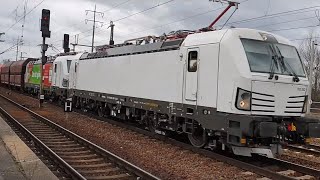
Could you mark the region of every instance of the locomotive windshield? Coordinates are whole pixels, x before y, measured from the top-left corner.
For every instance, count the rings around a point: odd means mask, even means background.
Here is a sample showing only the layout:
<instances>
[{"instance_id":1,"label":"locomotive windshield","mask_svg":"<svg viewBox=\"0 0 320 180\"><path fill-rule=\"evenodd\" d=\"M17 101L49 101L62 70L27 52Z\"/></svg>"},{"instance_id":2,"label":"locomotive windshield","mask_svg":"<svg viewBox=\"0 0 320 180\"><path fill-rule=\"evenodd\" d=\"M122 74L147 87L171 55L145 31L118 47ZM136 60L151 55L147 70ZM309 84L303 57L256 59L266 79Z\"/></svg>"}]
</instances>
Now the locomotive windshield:
<instances>
[{"instance_id":1,"label":"locomotive windshield","mask_svg":"<svg viewBox=\"0 0 320 180\"><path fill-rule=\"evenodd\" d=\"M290 76L296 75L301 77L305 77L305 72L299 55L295 47L287 45L267 42L255 40L245 39L241 39L243 45L246 53L250 68L252 72L269 73L273 73L283 75L292 75ZM275 58L275 56L280 57L282 58Z\"/></svg>"}]
</instances>

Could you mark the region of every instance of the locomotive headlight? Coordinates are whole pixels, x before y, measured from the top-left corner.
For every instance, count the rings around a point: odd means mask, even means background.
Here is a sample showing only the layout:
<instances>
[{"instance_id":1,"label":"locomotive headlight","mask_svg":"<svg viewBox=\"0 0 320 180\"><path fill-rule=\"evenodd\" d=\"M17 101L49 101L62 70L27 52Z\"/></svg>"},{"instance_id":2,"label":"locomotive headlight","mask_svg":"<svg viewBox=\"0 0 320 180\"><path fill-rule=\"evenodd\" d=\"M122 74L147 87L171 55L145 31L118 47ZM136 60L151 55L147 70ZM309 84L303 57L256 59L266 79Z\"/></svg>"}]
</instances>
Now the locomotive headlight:
<instances>
[{"instance_id":1,"label":"locomotive headlight","mask_svg":"<svg viewBox=\"0 0 320 180\"><path fill-rule=\"evenodd\" d=\"M244 110L249 111L251 110L251 93L252 92L248 91L238 88L237 92L236 103L236 108L240 110Z\"/></svg>"}]
</instances>

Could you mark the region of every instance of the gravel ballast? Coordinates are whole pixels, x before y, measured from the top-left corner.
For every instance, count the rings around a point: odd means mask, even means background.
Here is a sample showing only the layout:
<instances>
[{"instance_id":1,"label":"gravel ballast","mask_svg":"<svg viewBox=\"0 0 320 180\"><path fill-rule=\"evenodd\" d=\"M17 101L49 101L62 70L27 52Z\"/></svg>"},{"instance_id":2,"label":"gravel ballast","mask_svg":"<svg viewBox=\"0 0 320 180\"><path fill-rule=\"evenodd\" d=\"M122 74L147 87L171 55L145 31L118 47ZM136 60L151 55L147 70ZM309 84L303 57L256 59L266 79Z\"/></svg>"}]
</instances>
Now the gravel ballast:
<instances>
[{"instance_id":1,"label":"gravel ballast","mask_svg":"<svg viewBox=\"0 0 320 180\"><path fill-rule=\"evenodd\" d=\"M117 155L163 179L255 179L260 176L255 174L249 173L239 168L231 166L225 163L214 160L195 153L188 150L184 150L175 146L146 136L105 122L99 121L84 115L79 114L74 112L70 113L63 112L63 109L53 105L45 103L41 109L38 108L38 101L34 98L19 94L18 93L1 88L0 93L19 103L24 105L32 110L87 139L109 151L110 151Z\"/></svg>"},{"instance_id":2,"label":"gravel ballast","mask_svg":"<svg viewBox=\"0 0 320 180\"><path fill-rule=\"evenodd\" d=\"M315 155L311 155L304 153L303 153L296 151L291 150L287 150L281 155L280 159L281 159L299 164L312 168L320 170L320 157L314 156Z\"/></svg>"}]
</instances>

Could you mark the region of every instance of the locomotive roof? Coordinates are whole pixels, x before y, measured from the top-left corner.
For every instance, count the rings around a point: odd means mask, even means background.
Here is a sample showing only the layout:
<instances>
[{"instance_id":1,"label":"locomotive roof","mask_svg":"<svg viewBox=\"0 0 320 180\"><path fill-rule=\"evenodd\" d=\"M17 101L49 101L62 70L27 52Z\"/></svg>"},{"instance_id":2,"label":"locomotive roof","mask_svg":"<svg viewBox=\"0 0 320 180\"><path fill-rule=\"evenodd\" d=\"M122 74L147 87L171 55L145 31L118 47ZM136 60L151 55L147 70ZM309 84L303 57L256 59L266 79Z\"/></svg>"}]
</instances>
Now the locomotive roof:
<instances>
[{"instance_id":1,"label":"locomotive roof","mask_svg":"<svg viewBox=\"0 0 320 180\"><path fill-rule=\"evenodd\" d=\"M80 60L87 59L91 59L107 57L120 56L147 53L165 51L172 50L176 50L183 46L189 47L190 46L197 46L205 44L215 43L219 43L224 37L228 38L231 37L255 39L264 41L263 34L269 35L276 39L279 43L292 44L288 40L280 36L264 31L254 29L240 28L230 28L221 30L204 32L191 34L184 38L167 41L164 41L147 44L141 45L124 45L107 49L103 52L85 53L80 57Z\"/></svg>"},{"instance_id":2,"label":"locomotive roof","mask_svg":"<svg viewBox=\"0 0 320 180\"><path fill-rule=\"evenodd\" d=\"M260 30L244 28L231 28L227 29L220 30L214 31L212 31L200 33L196 33L188 36L182 45L187 46L196 46L204 44L215 43L219 43L222 39L222 38L226 39L227 38L241 38L254 39L258 40L265 41L265 39L263 39L263 34L268 35L274 38L277 42L285 44L292 44L288 40L282 37L272 33Z\"/></svg>"},{"instance_id":3,"label":"locomotive roof","mask_svg":"<svg viewBox=\"0 0 320 180\"><path fill-rule=\"evenodd\" d=\"M78 53L73 52L73 53L66 54L59 56L56 57L54 61L56 62L61 61L76 59L79 59L82 54L81 52L76 52Z\"/></svg>"},{"instance_id":4,"label":"locomotive roof","mask_svg":"<svg viewBox=\"0 0 320 180\"><path fill-rule=\"evenodd\" d=\"M131 45L116 47L108 49L104 52L86 53L81 56L80 59L92 59L96 58L109 57L126 55L137 54L155 52L173 50L175 50L179 49L184 39L175 39L177 40L165 41L141 45Z\"/></svg>"}]
</instances>

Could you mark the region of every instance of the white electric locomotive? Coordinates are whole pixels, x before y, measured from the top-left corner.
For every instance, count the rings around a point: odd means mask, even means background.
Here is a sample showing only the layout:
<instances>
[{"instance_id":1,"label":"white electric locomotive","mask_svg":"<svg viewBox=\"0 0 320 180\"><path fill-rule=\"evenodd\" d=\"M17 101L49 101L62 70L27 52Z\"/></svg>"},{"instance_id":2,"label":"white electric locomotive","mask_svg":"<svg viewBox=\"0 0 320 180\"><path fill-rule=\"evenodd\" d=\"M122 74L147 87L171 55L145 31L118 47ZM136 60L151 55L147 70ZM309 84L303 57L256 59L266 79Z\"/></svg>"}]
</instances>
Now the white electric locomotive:
<instances>
[{"instance_id":1,"label":"white electric locomotive","mask_svg":"<svg viewBox=\"0 0 320 180\"><path fill-rule=\"evenodd\" d=\"M69 88L74 107L96 111L101 116L111 116L138 121L148 126L151 131L162 134L183 133L187 134L192 145L199 147L209 146L232 150L237 155L251 156L252 153L262 154L271 157L281 151L281 143L286 140L295 143L303 143L310 137L320 137L320 124L318 120L304 118L306 110L308 81L303 64L295 47L286 39L270 33L251 29L232 28L222 30L189 34L186 38L166 40L156 39L152 42L153 37L145 37L145 44L129 44L118 45L101 52L83 54L79 59L72 61L70 69Z\"/></svg>"}]
</instances>

